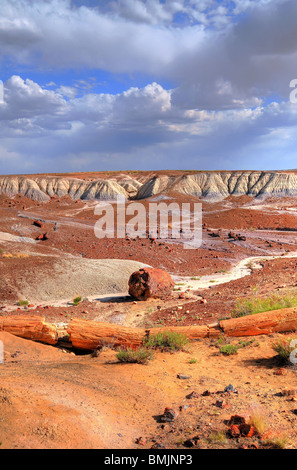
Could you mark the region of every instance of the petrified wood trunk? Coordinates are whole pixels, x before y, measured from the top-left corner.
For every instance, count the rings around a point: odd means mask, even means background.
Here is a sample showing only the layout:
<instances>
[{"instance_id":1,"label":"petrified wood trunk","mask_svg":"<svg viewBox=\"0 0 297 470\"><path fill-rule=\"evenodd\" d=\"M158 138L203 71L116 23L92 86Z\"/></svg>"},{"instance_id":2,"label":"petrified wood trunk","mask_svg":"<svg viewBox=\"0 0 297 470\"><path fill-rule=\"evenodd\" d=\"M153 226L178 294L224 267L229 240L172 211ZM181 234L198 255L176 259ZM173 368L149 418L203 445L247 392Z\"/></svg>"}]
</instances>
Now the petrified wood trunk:
<instances>
[{"instance_id":1,"label":"petrified wood trunk","mask_svg":"<svg viewBox=\"0 0 297 470\"><path fill-rule=\"evenodd\" d=\"M139 328L131 328L108 323L84 320L74 319L68 324L67 332L69 335L69 339L73 346L76 348L88 350L94 350L103 346L119 347L117 346L136 348L140 346L145 336L145 329Z\"/></svg>"},{"instance_id":2,"label":"petrified wood trunk","mask_svg":"<svg viewBox=\"0 0 297 470\"><path fill-rule=\"evenodd\" d=\"M275 332L288 332L297 330L297 308L288 308L286 309L277 310L250 315L237 318L220 321L219 324L225 335L230 336L251 336L265 334L269 334Z\"/></svg>"},{"instance_id":3,"label":"petrified wood trunk","mask_svg":"<svg viewBox=\"0 0 297 470\"><path fill-rule=\"evenodd\" d=\"M170 274L163 270L154 268L143 268L138 271L134 272L130 277L129 282L129 294L133 297L139 300L145 300L149 298L161 298L163 299L169 297L171 294L175 284L170 275Z\"/></svg>"},{"instance_id":4,"label":"petrified wood trunk","mask_svg":"<svg viewBox=\"0 0 297 470\"><path fill-rule=\"evenodd\" d=\"M41 342L44 343L53 345L58 342L58 334L55 325L50 324L45 322L44 318L40 316L19 316L15 315L15 316L4 317L0 318L0 330L3 330L12 334L23 338Z\"/></svg>"}]
</instances>

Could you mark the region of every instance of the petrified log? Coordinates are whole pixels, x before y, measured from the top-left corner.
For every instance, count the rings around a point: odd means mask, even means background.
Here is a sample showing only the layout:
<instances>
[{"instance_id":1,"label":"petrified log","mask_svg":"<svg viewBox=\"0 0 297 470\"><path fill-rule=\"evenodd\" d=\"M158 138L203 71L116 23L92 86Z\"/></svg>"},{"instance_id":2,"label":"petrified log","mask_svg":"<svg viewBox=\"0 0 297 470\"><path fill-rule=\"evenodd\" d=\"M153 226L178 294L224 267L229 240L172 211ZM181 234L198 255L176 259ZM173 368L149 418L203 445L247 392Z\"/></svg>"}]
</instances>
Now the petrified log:
<instances>
[{"instance_id":1,"label":"petrified log","mask_svg":"<svg viewBox=\"0 0 297 470\"><path fill-rule=\"evenodd\" d=\"M120 346L125 347L136 348L140 346L145 336L145 329L139 328L131 328L108 323L84 320L74 319L68 324L67 332L69 335L69 339L74 348L89 350L94 350L103 346L109 346L116 347Z\"/></svg>"},{"instance_id":2,"label":"petrified log","mask_svg":"<svg viewBox=\"0 0 297 470\"><path fill-rule=\"evenodd\" d=\"M282 309L245 316L237 318L220 321L219 324L225 335L230 336L250 336L268 334L275 332L288 332L297 330L297 308L285 308L287 309Z\"/></svg>"},{"instance_id":3,"label":"petrified log","mask_svg":"<svg viewBox=\"0 0 297 470\"><path fill-rule=\"evenodd\" d=\"M44 318L40 316L18 316L14 316L4 317L0 318L0 330L3 330L12 334L23 338L41 342L44 343L53 345L58 342L58 334L55 325L50 324L45 322Z\"/></svg>"},{"instance_id":4,"label":"petrified log","mask_svg":"<svg viewBox=\"0 0 297 470\"><path fill-rule=\"evenodd\" d=\"M145 300L149 298L161 298L163 299L169 297L171 294L175 284L169 273L161 269L153 268L143 268L138 271L134 272L130 277L129 282L129 294L133 297L139 300Z\"/></svg>"},{"instance_id":5,"label":"petrified log","mask_svg":"<svg viewBox=\"0 0 297 470\"><path fill-rule=\"evenodd\" d=\"M44 241L42 240L47 240L48 238L48 237L47 233L43 233L36 237L36 240L40 240Z\"/></svg>"},{"instance_id":6,"label":"petrified log","mask_svg":"<svg viewBox=\"0 0 297 470\"><path fill-rule=\"evenodd\" d=\"M136 348L142 345L145 339L149 335L153 335L161 332L172 331L186 335L191 340L208 337L208 329L207 325L201 326L175 327L153 328L149 329L124 327L118 325L100 322L76 319L73 319L68 326L67 331L70 341L75 348L87 350L93 350L103 346Z\"/></svg>"}]
</instances>

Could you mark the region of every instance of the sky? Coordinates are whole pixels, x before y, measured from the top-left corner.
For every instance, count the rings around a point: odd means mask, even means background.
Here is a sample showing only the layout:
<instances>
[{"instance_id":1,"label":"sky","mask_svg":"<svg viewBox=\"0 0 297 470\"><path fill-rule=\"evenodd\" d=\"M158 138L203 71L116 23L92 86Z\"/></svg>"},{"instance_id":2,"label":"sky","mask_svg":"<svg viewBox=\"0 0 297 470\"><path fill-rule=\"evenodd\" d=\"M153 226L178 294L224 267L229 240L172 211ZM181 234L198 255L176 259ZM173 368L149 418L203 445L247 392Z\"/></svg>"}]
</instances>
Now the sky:
<instances>
[{"instance_id":1,"label":"sky","mask_svg":"<svg viewBox=\"0 0 297 470\"><path fill-rule=\"evenodd\" d=\"M197 170L272 170L297 168L297 0L30 0L0 0L0 80L0 147L0 174L17 174L117 170L155 170L166 169Z\"/></svg>"}]
</instances>

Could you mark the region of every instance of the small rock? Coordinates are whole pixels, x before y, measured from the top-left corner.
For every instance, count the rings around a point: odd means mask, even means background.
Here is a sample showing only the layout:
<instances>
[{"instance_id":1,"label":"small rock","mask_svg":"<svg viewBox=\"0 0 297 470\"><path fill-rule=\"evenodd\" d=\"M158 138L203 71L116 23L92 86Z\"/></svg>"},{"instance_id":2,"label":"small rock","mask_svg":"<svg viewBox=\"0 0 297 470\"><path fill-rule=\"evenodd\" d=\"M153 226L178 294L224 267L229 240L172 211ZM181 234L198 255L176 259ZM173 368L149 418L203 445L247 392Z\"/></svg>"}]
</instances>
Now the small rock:
<instances>
[{"instance_id":1,"label":"small rock","mask_svg":"<svg viewBox=\"0 0 297 470\"><path fill-rule=\"evenodd\" d=\"M183 374L178 374L177 377L178 378L182 380L185 380L190 379L190 376Z\"/></svg>"},{"instance_id":2,"label":"small rock","mask_svg":"<svg viewBox=\"0 0 297 470\"><path fill-rule=\"evenodd\" d=\"M142 437L140 437L136 439L136 444L138 444L144 446L146 443L146 439Z\"/></svg>"},{"instance_id":3,"label":"small rock","mask_svg":"<svg viewBox=\"0 0 297 470\"><path fill-rule=\"evenodd\" d=\"M199 394L195 391L192 392L188 395L186 397L187 399L198 398L199 396Z\"/></svg>"},{"instance_id":4,"label":"small rock","mask_svg":"<svg viewBox=\"0 0 297 470\"><path fill-rule=\"evenodd\" d=\"M285 368L281 368L277 369L274 373L274 375L285 375L287 372Z\"/></svg>"},{"instance_id":5,"label":"small rock","mask_svg":"<svg viewBox=\"0 0 297 470\"><path fill-rule=\"evenodd\" d=\"M246 437L252 437L255 433L255 429L252 425L244 423L239 426L239 429L241 436Z\"/></svg>"},{"instance_id":6,"label":"small rock","mask_svg":"<svg viewBox=\"0 0 297 470\"><path fill-rule=\"evenodd\" d=\"M181 411L181 412L188 409L189 407L189 405L183 405L179 406L179 411Z\"/></svg>"},{"instance_id":7,"label":"small rock","mask_svg":"<svg viewBox=\"0 0 297 470\"><path fill-rule=\"evenodd\" d=\"M232 384L229 384L229 385L225 387L224 392L228 392L229 393L233 392L234 393L238 393L236 389L234 388Z\"/></svg>"},{"instance_id":8,"label":"small rock","mask_svg":"<svg viewBox=\"0 0 297 470\"><path fill-rule=\"evenodd\" d=\"M160 421L163 422L170 422L174 421L177 417L178 416L178 412L175 410L171 408L166 407L162 416L160 416Z\"/></svg>"},{"instance_id":9,"label":"small rock","mask_svg":"<svg viewBox=\"0 0 297 470\"><path fill-rule=\"evenodd\" d=\"M232 438L236 438L240 437L240 431L238 426L234 424L232 424L229 428L227 432L228 436Z\"/></svg>"},{"instance_id":10,"label":"small rock","mask_svg":"<svg viewBox=\"0 0 297 470\"><path fill-rule=\"evenodd\" d=\"M230 407L230 405L224 401L217 400L215 404L215 406L218 406L216 407L224 409Z\"/></svg>"},{"instance_id":11,"label":"small rock","mask_svg":"<svg viewBox=\"0 0 297 470\"><path fill-rule=\"evenodd\" d=\"M237 415L232 415L230 419L228 424L231 425L238 425L245 424L245 418L243 416Z\"/></svg>"},{"instance_id":12,"label":"small rock","mask_svg":"<svg viewBox=\"0 0 297 470\"><path fill-rule=\"evenodd\" d=\"M194 437L189 439L184 442L184 446L187 447L192 447L196 446L200 438L198 437L200 436L194 436Z\"/></svg>"}]
</instances>

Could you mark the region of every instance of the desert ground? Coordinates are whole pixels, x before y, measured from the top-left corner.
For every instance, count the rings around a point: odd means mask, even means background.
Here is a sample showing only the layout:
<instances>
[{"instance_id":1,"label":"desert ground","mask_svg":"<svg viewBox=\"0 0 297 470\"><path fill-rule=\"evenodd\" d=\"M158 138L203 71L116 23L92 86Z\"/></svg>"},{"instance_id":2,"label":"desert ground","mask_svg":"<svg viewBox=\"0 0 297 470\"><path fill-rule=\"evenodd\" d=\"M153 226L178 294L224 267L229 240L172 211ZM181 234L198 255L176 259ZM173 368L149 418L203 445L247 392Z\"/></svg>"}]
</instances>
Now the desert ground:
<instances>
[{"instance_id":1,"label":"desert ground","mask_svg":"<svg viewBox=\"0 0 297 470\"><path fill-rule=\"evenodd\" d=\"M94 211L98 200L54 194L45 200L18 193L0 195L0 319L12 316L40 316L63 331L73 318L140 328L208 325L219 320L231 318L238 301L297 293L297 198L290 195L267 194L262 199L246 194L226 196L218 201L182 193L174 186L160 186L159 191L140 200L145 207L157 200L194 203L202 203L202 245L195 249L186 249L182 240L142 238L97 238L93 229L98 218ZM0 449L232 449L297 448L297 368L293 363L283 364L272 346L278 339L294 338L294 333L247 336L236 354L226 355L220 352L221 343L241 345L242 338L202 338L188 344L183 350L175 352L157 350L152 360L144 364L118 362L113 344L107 344L98 351L84 351L73 348L61 340L54 346L26 339L0 330L0 339L3 343L4 361L0 366ZM138 301L129 295L128 286L130 274L145 266L163 269L171 275L176 284L169 299L154 298ZM134 204L136 191L153 175L145 172L120 172L111 174L91 173L54 176L58 179L68 177L92 181L98 179L133 179L127 204ZM248 435L232 435L230 428L236 421L238 416L246 423L258 420L260 432L255 429ZM174 410L174 418L166 421L162 418L165 408ZM79 296L81 300L75 306L72 300ZM164 171L158 176L169 176ZM240 237L230 236L231 231Z\"/></svg>"}]
</instances>

